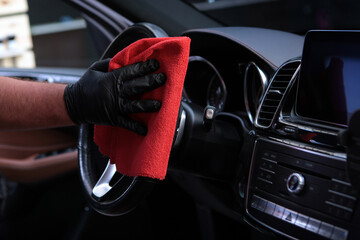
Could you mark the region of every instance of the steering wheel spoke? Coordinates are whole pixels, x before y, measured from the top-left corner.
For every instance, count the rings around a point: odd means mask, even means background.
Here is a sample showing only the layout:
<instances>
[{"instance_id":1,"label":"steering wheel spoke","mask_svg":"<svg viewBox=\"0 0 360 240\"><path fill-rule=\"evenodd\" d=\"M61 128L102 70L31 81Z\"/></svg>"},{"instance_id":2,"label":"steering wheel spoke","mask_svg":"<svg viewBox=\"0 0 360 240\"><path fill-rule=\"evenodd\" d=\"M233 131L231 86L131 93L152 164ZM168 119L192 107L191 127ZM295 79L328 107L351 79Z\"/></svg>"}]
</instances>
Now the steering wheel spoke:
<instances>
[{"instance_id":1,"label":"steering wheel spoke","mask_svg":"<svg viewBox=\"0 0 360 240\"><path fill-rule=\"evenodd\" d=\"M104 171L92 190L92 197L100 202L108 201L117 197L119 192L124 192L130 187L133 182L133 178L126 176L122 174L116 170L116 164L111 164L109 159L107 166Z\"/></svg>"},{"instance_id":2,"label":"steering wheel spoke","mask_svg":"<svg viewBox=\"0 0 360 240\"><path fill-rule=\"evenodd\" d=\"M111 164L109 160L107 165L103 173L98 181L92 190L92 194L93 196L101 201L101 198L105 196L112 188L111 183L113 178L115 178L116 172L116 166L115 164Z\"/></svg>"}]
</instances>

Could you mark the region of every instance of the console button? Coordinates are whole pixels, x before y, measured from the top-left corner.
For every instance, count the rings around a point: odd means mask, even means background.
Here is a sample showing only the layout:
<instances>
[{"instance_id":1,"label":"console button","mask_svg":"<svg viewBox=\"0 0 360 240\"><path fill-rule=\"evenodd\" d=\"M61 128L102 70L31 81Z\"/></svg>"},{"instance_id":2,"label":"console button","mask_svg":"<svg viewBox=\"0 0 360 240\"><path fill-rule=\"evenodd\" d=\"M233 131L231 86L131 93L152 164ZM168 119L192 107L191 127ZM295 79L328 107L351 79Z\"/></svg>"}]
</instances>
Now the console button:
<instances>
[{"instance_id":1,"label":"console button","mask_svg":"<svg viewBox=\"0 0 360 240\"><path fill-rule=\"evenodd\" d=\"M344 206L352 209L354 208L356 201L356 199L351 199L349 198L345 200Z\"/></svg>"},{"instance_id":2,"label":"console button","mask_svg":"<svg viewBox=\"0 0 360 240\"><path fill-rule=\"evenodd\" d=\"M262 168L270 171L275 171L275 163L272 161L268 161L270 160L263 159L263 160L260 165Z\"/></svg>"},{"instance_id":3,"label":"console button","mask_svg":"<svg viewBox=\"0 0 360 240\"><path fill-rule=\"evenodd\" d=\"M265 209L268 201L265 200L261 198L259 200L256 208L260 211L264 212Z\"/></svg>"},{"instance_id":4,"label":"console button","mask_svg":"<svg viewBox=\"0 0 360 240\"><path fill-rule=\"evenodd\" d=\"M288 133L293 134L295 133L297 129L294 127L289 126L285 126L284 128L284 132Z\"/></svg>"},{"instance_id":5,"label":"console button","mask_svg":"<svg viewBox=\"0 0 360 240\"><path fill-rule=\"evenodd\" d=\"M282 219L284 211L285 211L285 208L281 206L277 205L276 204L273 214L273 216L278 218Z\"/></svg>"},{"instance_id":6,"label":"console button","mask_svg":"<svg viewBox=\"0 0 360 240\"><path fill-rule=\"evenodd\" d=\"M302 191L305 184L305 179L301 174L297 173L292 173L288 178L286 183L287 189L289 192L294 193L299 193Z\"/></svg>"},{"instance_id":7,"label":"console button","mask_svg":"<svg viewBox=\"0 0 360 240\"><path fill-rule=\"evenodd\" d=\"M258 173L260 174L258 175L261 179L266 181L270 183L271 181L272 183L273 179L274 173L269 172L262 170Z\"/></svg>"},{"instance_id":8,"label":"console button","mask_svg":"<svg viewBox=\"0 0 360 240\"><path fill-rule=\"evenodd\" d=\"M299 213L295 222L295 225L300 227L302 228L306 228L309 218L310 217L300 214Z\"/></svg>"},{"instance_id":9,"label":"console button","mask_svg":"<svg viewBox=\"0 0 360 240\"><path fill-rule=\"evenodd\" d=\"M316 233L320 230L319 229L321 223L320 221L313 218L310 218L306 226L306 229L314 233Z\"/></svg>"},{"instance_id":10,"label":"console button","mask_svg":"<svg viewBox=\"0 0 360 240\"><path fill-rule=\"evenodd\" d=\"M329 239L332 234L334 227L333 225L325 223L326 222L321 222L321 223L318 234Z\"/></svg>"},{"instance_id":11,"label":"console button","mask_svg":"<svg viewBox=\"0 0 360 240\"><path fill-rule=\"evenodd\" d=\"M285 209L283 215L282 220L283 220L292 224L294 224L296 220L297 216L297 212L292 211L288 209Z\"/></svg>"},{"instance_id":12,"label":"console button","mask_svg":"<svg viewBox=\"0 0 360 240\"><path fill-rule=\"evenodd\" d=\"M350 220L352 215L352 212L338 208L335 208L334 211L334 216L347 220Z\"/></svg>"},{"instance_id":13,"label":"console button","mask_svg":"<svg viewBox=\"0 0 360 240\"><path fill-rule=\"evenodd\" d=\"M259 200L259 196L258 198L255 194L252 198L250 205L252 208L257 208L257 207Z\"/></svg>"},{"instance_id":14,"label":"console button","mask_svg":"<svg viewBox=\"0 0 360 240\"><path fill-rule=\"evenodd\" d=\"M265 213L270 214L268 215L272 215L274 211L276 205L274 203L270 202L268 202L266 207L265 209Z\"/></svg>"},{"instance_id":15,"label":"console button","mask_svg":"<svg viewBox=\"0 0 360 240\"><path fill-rule=\"evenodd\" d=\"M344 229L338 227L334 227L334 229L330 239L333 240L346 240L348 235L348 231Z\"/></svg>"}]
</instances>

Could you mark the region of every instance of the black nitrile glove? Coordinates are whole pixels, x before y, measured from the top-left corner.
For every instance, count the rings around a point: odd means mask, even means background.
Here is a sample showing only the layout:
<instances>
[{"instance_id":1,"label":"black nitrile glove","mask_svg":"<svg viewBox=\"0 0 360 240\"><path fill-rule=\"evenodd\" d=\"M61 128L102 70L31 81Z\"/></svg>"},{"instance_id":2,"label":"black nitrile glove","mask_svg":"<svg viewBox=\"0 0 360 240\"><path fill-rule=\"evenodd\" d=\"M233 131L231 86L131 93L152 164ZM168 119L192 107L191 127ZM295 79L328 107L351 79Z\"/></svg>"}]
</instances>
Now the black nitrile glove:
<instances>
[{"instance_id":1,"label":"black nitrile glove","mask_svg":"<svg viewBox=\"0 0 360 240\"><path fill-rule=\"evenodd\" d=\"M80 79L79 81L66 87L64 94L64 99L68 113L73 122L77 124L88 123L93 124L119 126L135 132L141 135L146 135L147 127L129 118L127 114L143 112L154 112L159 110L161 106L161 102L154 100L132 100L133 97L154 89L164 84L166 78L163 73L153 74L159 67L159 62L153 59L133 64L108 72L108 66L110 59L99 61L92 65Z\"/></svg>"}]
</instances>

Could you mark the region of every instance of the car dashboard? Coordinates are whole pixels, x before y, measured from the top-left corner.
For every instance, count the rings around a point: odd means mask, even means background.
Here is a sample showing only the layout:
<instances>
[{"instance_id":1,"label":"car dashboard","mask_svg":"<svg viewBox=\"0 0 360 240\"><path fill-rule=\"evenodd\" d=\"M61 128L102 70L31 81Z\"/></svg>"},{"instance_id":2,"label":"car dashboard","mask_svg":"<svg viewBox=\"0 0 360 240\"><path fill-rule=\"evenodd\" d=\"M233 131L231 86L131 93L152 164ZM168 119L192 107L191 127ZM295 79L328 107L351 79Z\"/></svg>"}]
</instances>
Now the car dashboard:
<instances>
[{"instance_id":1,"label":"car dashboard","mask_svg":"<svg viewBox=\"0 0 360 240\"><path fill-rule=\"evenodd\" d=\"M315 85L306 85L312 82L301 81L306 73L304 66L311 68L310 60L314 58L307 49L307 37L281 31L257 28L239 27L225 27L221 28L196 29L187 31L182 35L191 38L189 63L185 80L180 115L178 126L169 162L167 178L170 178L186 192L194 198L197 204L206 206L235 220L241 228L250 226L273 236L294 239L321 239L344 240L357 239L360 233L357 227L360 220L358 193L349 177L347 147L343 140L348 129L347 121L337 118L337 113L331 112L331 107L343 102L341 98L322 94L325 89L323 84ZM23 69L1 69L2 75L42 81L65 83L75 82L84 71L67 73L50 70L44 71ZM67 138L59 141L70 143L62 146L70 156L71 165L65 172L76 168L75 134L72 128L69 134L68 129L56 129L54 134L65 133ZM55 146L47 146L40 160L32 156L44 151L36 151L30 156L39 163L49 159L53 164L52 156L45 155L49 152L58 156L59 144ZM18 178L25 175L18 169L14 174L4 171L14 181L30 181L34 174L25 179ZM320 38L317 48L321 48L323 43ZM330 56L340 56L337 51ZM335 90L341 89L337 84ZM331 121L326 120L330 115ZM352 45L345 41L345 45Z\"/></svg>"},{"instance_id":2,"label":"car dashboard","mask_svg":"<svg viewBox=\"0 0 360 240\"><path fill-rule=\"evenodd\" d=\"M185 80L183 101L200 106L205 112L210 106L215 108L216 119L232 124L232 129L217 128L219 132L215 140L207 135L197 134L203 138L208 138L206 142L190 141L192 146L181 150L194 154L170 161L169 174L185 189L198 200L225 214L258 228L276 235L294 239L332 239L337 240L356 239L359 234L357 225L359 221L358 192L352 185L348 176L346 147L340 141L341 136L347 129L346 123L339 121L325 121L330 116L336 119L338 112L332 113L323 109L330 104L334 108L341 99L334 95L327 98L320 92L328 90L322 86L310 86L300 81L300 75L305 76L303 64L314 66L308 62L315 57L309 53L308 46L310 41L301 36L271 30L248 28L218 28L194 30L185 33L192 41L187 75ZM314 89L320 93L309 96ZM326 38L318 39L320 45ZM330 53L336 56L340 53Z\"/></svg>"}]
</instances>

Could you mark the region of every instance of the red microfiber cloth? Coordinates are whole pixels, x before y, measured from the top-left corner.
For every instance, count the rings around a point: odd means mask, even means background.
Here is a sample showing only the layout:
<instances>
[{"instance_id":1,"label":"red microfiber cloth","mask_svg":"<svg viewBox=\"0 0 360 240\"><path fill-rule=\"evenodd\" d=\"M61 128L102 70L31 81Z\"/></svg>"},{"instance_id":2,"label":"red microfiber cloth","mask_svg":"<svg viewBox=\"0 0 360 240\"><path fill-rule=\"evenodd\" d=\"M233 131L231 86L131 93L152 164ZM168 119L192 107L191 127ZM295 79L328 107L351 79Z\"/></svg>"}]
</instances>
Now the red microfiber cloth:
<instances>
[{"instance_id":1,"label":"red microfiber cloth","mask_svg":"<svg viewBox=\"0 0 360 240\"><path fill-rule=\"evenodd\" d=\"M160 100L162 104L160 111L155 113L142 113L130 115L132 118L148 126L148 132L146 136L141 136L131 131L119 127L105 126L95 126L94 135L95 142L99 147L100 152L110 157L111 163L115 163L118 171L123 174L129 176L142 176L159 179L164 179L167 171L167 167L173 139L175 131L179 108L182 94L182 90L188 63L190 44L190 39L186 37L169 37L165 38L147 38L139 40L125 48L113 57L109 65L109 71L130 64L151 59L155 59L159 61L160 67L158 71L166 74L166 81L165 85L141 96L141 99L153 99Z\"/></svg>"}]
</instances>

